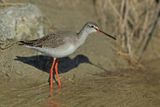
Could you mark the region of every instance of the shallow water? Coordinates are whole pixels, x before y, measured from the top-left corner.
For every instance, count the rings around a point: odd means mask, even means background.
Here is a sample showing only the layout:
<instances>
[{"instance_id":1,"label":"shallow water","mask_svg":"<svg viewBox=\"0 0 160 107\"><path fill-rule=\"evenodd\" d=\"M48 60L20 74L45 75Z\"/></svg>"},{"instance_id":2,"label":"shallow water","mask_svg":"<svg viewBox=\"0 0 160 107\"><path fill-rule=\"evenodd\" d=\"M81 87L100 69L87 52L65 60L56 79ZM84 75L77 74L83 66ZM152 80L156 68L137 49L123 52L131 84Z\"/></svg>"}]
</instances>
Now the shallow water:
<instances>
[{"instance_id":1,"label":"shallow water","mask_svg":"<svg viewBox=\"0 0 160 107\"><path fill-rule=\"evenodd\" d=\"M158 107L160 104L160 96L159 92L160 88L160 77L159 73L155 72L141 71L125 70L121 70L123 71L106 72L86 77L88 78L83 78L79 80L70 80L62 79L63 86L60 91L55 83L52 97L49 96L49 86L47 82L39 83L35 83L36 79L31 81L27 85L22 84L23 82L17 81L12 82L8 82L0 87L0 95L1 107L109 107L146 107ZM27 81L25 78L24 82Z\"/></svg>"}]
</instances>

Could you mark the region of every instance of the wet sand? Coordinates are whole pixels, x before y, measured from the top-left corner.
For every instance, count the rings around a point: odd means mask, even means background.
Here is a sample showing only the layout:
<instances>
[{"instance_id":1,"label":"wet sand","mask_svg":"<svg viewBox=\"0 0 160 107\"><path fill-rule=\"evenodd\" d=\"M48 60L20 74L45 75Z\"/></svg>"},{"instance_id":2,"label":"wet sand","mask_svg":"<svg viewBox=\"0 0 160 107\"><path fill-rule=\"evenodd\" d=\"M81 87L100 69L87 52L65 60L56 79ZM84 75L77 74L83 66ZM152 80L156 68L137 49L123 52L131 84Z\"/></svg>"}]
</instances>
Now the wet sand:
<instances>
[{"instance_id":1,"label":"wet sand","mask_svg":"<svg viewBox=\"0 0 160 107\"><path fill-rule=\"evenodd\" d=\"M39 70L33 70L31 74L29 67L22 72L30 72L29 74L25 73L19 74L19 78L13 75L12 73L12 77L6 76L3 80L1 77L0 95L1 107L136 107L159 107L160 103L160 96L159 92L160 88L160 77L159 68L155 66L150 67L144 70L131 70L131 69L111 71L103 71L100 73L95 73L96 71L100 71L100 69L88 64L83 64L76 68L68 72L60 74L62 82L62 89L58 91L57 84L54 83L54 93L52 97L49 96L49 85L47 81L48 77L48 73L43 72L39 72ZM85 68L89 68L93 73L84 73L88 70ZM155 65L160 62L153 63Z\"/></svg>"}]
</instances>

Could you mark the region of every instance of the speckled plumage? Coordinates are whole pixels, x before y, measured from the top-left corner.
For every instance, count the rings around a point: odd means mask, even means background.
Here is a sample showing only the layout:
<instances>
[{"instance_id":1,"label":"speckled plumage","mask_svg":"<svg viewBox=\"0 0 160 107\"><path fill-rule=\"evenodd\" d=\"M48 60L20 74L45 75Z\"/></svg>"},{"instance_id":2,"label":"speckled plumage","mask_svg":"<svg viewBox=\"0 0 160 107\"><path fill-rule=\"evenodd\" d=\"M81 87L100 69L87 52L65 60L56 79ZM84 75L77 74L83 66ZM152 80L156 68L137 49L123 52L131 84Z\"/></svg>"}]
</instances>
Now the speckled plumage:
<instances>
[{"instance_id":1,"label":"speckled plumage","mask_svg":"<svg viewBox=\"0 0 160 107\"><path fill-rule=\"evenodd\" d=\"M28 41L24 41L21 43L31 46L38 47L42 47L55 48L65 44L65 42L70 41L68 40L72 40L71 42L74 40L78 39L78 35L76 33L70 32L59 32L55 33L51 33L41 38L34 40Z\"/></svg>"}]
</instances>

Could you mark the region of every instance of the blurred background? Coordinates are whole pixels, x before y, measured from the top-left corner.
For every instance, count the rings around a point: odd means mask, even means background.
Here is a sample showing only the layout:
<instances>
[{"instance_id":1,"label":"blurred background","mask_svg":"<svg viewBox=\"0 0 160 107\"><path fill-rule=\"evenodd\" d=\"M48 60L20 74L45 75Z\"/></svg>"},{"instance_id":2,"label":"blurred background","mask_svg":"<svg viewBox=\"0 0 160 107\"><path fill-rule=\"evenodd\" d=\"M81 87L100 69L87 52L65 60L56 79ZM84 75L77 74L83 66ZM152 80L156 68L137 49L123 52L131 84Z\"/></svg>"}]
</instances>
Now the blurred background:
<instances>
[{"instance_id":1,"label":"blurred background","mask_svg":"<svg viewBox=\"0 0 160 107\"><path fill-rule=\"evenodd\" d=\"M160 49L159 45L160 39L160 0L87 0L38 0L0 0L0 59L0 107L39 107L43 106L52 107L86 107L109 107L107 106L116 107L122 106L125 107L159 107L160 103L159 101L160 95L158 90L160 89L160 59ZM61 64L59 67L62 73L60 74L63 85L62 93L58 93L56 83L55 86L55 97L53 98L48 97L48 73L51 63L51 59L41 56L37 57L37 52L25 48L17 45L17 41L22 40L30 40L41 37L49 33L60 30L65 31L74 31L78 32L87 21L91 21L97 23L100 27L104 31L117 37L117 41L111 40L103 35L98 33L94 34L88 38L86 43L72 55L61 60Z\"/></svg>"}]
</instances>

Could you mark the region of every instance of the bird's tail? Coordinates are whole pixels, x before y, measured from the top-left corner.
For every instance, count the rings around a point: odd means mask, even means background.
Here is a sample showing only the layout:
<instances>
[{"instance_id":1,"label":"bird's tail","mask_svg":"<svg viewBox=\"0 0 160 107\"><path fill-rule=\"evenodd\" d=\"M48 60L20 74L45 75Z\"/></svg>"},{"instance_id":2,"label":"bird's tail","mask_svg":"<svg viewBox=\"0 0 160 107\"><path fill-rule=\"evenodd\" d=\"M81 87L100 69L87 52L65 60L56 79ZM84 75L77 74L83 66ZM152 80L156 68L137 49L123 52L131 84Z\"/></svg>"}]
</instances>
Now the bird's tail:
<instances>
[{"instance_id":1,"label":"bird's tail","mask_svg":"<svg viewBox=\"0 0 160 107\"><path fill-rule=\"evenodd\" d=\"M18 45L27 45L32 46L34 44L32 42L28 41L19 41Z\"/></svg>"},{"instance_id":2,"label":"bird's tail","mask_svg":"<svg viewBox=\"0 0 160 107\"><path fill-rule=\"evenodd\" d=\"M34 48L33 43L31 43L27 41L28 42L24 41L19 41L18 45L25 46L23 47L34 49L35 47Z\"/></svg>"}]
</instances>

